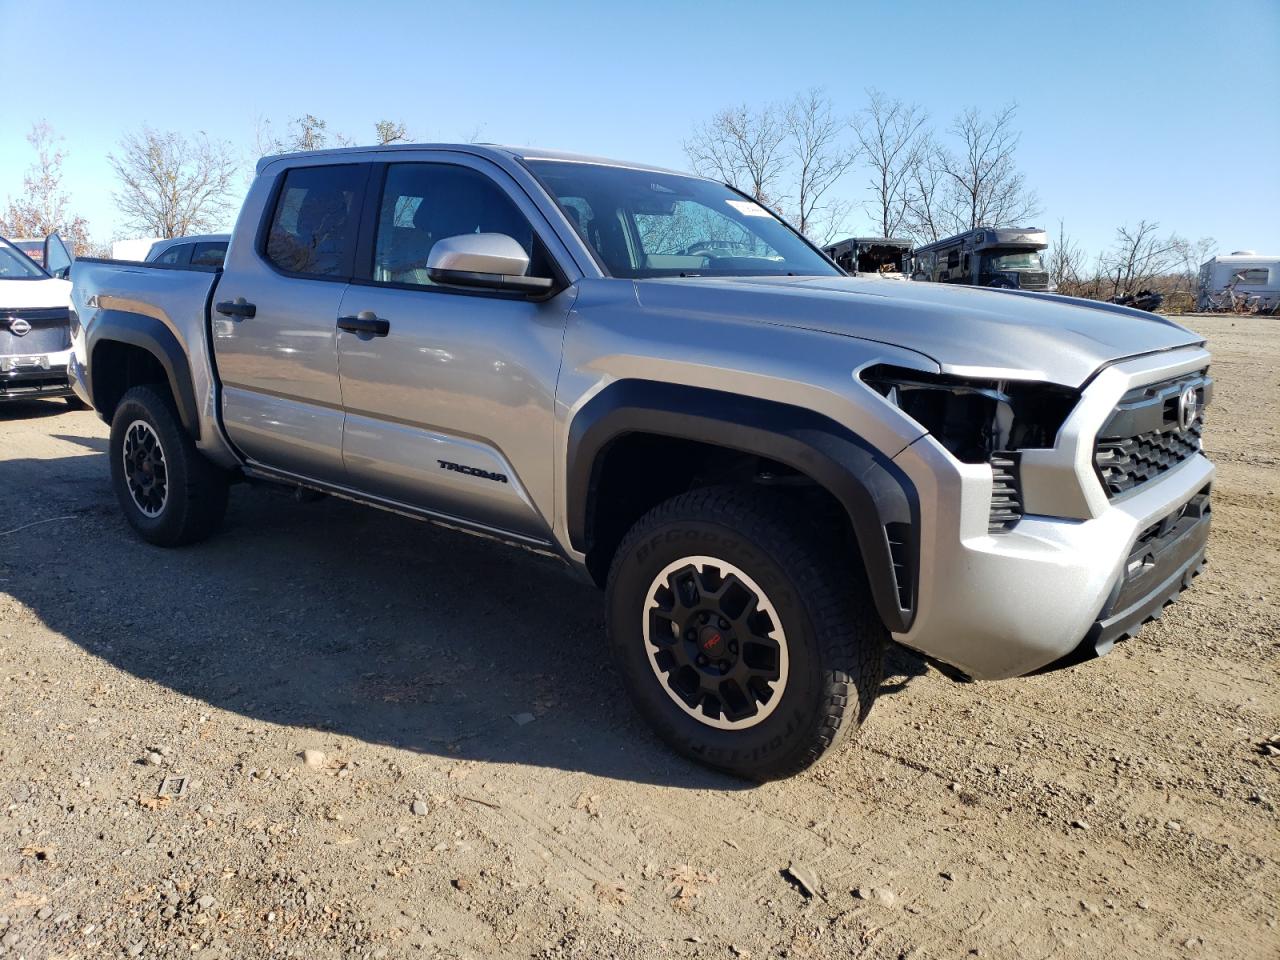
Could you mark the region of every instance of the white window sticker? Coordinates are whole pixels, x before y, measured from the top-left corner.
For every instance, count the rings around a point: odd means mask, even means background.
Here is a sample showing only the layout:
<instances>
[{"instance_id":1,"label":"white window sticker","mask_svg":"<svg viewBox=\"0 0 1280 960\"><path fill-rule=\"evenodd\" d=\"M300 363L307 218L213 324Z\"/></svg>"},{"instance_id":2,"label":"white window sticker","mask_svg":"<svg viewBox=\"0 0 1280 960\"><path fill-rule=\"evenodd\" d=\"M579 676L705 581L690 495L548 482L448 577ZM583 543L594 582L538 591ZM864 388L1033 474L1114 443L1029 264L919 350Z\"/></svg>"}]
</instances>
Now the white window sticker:
<instances>
[{"instance_id":1,"label":"white window sticker","mask_svg":"<svg viewBox=\"0 0 1280 960\"><path fill-rule=\"evenodd\" d=\"M742 200L730 199L725 202L734 209L744 216L761 217L770 218L771 214L757 203L749 200Z\"/></svg>"}]
</instances>

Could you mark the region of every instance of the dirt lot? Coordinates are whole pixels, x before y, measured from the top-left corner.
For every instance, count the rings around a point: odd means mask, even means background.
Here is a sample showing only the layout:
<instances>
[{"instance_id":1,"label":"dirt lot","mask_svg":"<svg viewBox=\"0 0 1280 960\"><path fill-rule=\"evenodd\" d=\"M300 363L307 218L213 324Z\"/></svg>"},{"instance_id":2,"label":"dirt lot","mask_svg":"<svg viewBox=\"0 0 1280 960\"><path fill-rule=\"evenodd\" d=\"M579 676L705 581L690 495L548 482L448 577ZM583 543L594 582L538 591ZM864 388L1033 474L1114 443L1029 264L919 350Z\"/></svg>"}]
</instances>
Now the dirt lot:
<instances>
[{"instance_id":1,"label":"dirt lot","mask_svg":"<svg viewBox=\"0 0 1280 960\"><path fill-rule=\"evenodd\" d=\"M53 400L0 411L0 955L11 957L728 957L1274 957L1280 954L1280 762L1263 744L1280 732L1280 322L1194 318L1211 339L1218 386L1206 443L1219 468L1210 570L1162 620L1106 658L1066 672L994 684L956 685L901 650L861 739L803 777L752 789L676 759L654 740L626 703L601 644L602 600L552 563L334 500L302 505L260 489L236 488L224 533L205 545L166 553L129 535L108 489L104 425ZM157 798L165 777L187 777L182 796Z\"/></svg>"}]
</instances>

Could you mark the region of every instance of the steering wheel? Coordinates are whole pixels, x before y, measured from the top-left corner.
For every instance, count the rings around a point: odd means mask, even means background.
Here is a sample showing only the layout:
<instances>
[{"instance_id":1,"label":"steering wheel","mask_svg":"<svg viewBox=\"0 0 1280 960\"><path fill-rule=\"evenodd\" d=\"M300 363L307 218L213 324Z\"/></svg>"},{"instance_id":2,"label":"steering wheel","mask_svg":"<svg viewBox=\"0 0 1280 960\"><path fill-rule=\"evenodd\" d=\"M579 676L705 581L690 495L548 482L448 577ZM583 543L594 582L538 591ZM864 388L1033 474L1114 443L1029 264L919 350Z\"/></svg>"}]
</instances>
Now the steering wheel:
<instances>
[{"instance_id":1,"label":"steering wheel","mask_svg":"<svg viewBox=\"0 0 1280 960\"><path fill-rule=\"evenodd\" d=\"M682 256L702 256L710 258L714 258L717 254L716 249L712 243L705 241L699 241L679 251L677 255Z\"/></svg>"}]
</instances>

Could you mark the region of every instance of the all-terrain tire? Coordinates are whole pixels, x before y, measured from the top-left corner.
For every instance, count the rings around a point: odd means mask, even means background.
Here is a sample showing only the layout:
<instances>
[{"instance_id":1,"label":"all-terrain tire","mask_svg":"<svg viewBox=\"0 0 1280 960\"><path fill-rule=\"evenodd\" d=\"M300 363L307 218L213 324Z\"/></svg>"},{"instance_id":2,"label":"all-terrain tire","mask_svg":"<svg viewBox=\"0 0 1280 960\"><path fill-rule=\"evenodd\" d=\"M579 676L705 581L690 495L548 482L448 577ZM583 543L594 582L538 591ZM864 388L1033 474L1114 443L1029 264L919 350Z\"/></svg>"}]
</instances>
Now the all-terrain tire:
<instances>
[{"instance_id":1,"label":"all-terrain tire","mask_svg":"<svg viewBox=\"0 0 1280 960\"><path fill-rule=\"evenodd\" d=\"M114 492L128 522L143 539L158 546L173 547L204 540L218 529L227 508L228 474L202 456L181 424L174 402L164 389L147 384L129 389L118 404L113 417L109 445L110 468Z\"/></svg>"},{"instance_id":2,"label":"all-terrain tire","mask_svg":"<svg viewBox=\"0 0 1280 960\"><path fill-rule=\"evenodd\" d=\"M834 547L818 533L801 505L776 492L753 487L710 487L679 495L654 508L632 527L615 554L607 583L608 637L626 685L639 711L675 750L706 765L755 781L787 777L807 768L859 727L874 701L882 676L883 648L888 635L875 610L859 560ZM785 685L766 702L754 704L758 715L746 727L717 728L716 698L681 706L674 667L664 678L662 658L671 656L645 639L669 627L664 643L681 643L699 628L683 631L679 624L653 619L654 597L675 598L682 574L662 575L691 557L715 559L720 565L706 563L697 584L704 585L731 567L761 590L780 621L788 663ZM686 656L706 654L699 640L686 648ZM663 582L674 584L676 589L661 590Z\"/></svg>"}]
</instances>

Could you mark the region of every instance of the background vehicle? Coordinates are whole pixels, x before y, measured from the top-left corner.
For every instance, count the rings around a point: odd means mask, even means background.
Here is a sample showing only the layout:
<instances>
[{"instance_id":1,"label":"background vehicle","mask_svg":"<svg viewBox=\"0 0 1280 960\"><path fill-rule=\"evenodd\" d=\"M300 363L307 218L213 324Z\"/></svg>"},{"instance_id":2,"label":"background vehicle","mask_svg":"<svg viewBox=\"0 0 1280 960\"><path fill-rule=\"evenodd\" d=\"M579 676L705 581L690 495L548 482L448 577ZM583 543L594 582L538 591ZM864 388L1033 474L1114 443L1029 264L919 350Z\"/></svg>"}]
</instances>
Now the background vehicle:
<instances>
[{"instance_id":1,"label":"background vehicle","mask_svg":"<svg viewBox=\"0 0 1280 960\"><path fill-rule=\"evenodd\" d=\"M1217 256L1205 262L1199 270L1196 310L1236 309L1243 306L1252 308L1251 312L1264 312L1280 308L1280 257L1256 255L1251 251L1236 251L1228 256Z\"/></svg>"},{"instance_id":2,"label":"background vehicle","mask_svg":"<svg viewBox=\"0 0 1280 960\"><path fill-rule=\"evenodd\" d=\"M917 280L1039 291L1049 290L1048 275L1040 254L1048 245L1046 232L1039 228L999 228L982 227L915 249L912 279Z\"/></svg>"},{"instance_id":3,"label":"background vehicle","mask_svg":"<svg viewBox=\"0 0 1280 960\"><path fill-rule=\"evenodd\" d=\"M59 274L53 275L6 240L0 239L0 400L64 396L72 407L81 405L69 385L67 369L71 351L69 309L71 285L66 278L72 258L55 233L41 243L43 259Z\"/></svg>"},{"instance_id":4,"label":"background vehicle","mask_svg":"<svg viewBox=\"0 0 1280 960\"><path fill-rule=\"evenodd\" d=\"M910 240L890 238L848 238L822 248L824 252L847 272L854 275L867 274L877 275L887 279L906 279L905 267L911 262L912 245Z\"/></svg>"},{"instance_id":5,"label":"background vehicle","mask_svg":"<svg viewBox=\"0 0 1280 960\"><path fill-rule=\"evenodd\" d=\"M164 242L163 238L133 238L112 241L111 255L115 260L134 261L144 261L155 244Z\"/></svg>"},{"instance_id":6,"label":"background vehicle","mask_svg":"<svg viewBox=\"0 0 1280 960\"><path fill-rule=\"evenodd\" d=\"M173 265L189 265L222 266L231 234L209 234L183 237L159 241L153 245L144 259L148 262L155 262Z\"/></svg>"},{"instance_id":7,"label":"background vehicle","mask_svg":"<svg viewBox=\"0 0 1280 960\"><path fill-rule=\"evenodd\" d=\"M1150 312L1156 312L1165 300L1163 294L1145 288L1130 294L1119 294L1110 298L1110 302Z\"/></svg>"},{"instance_id":8,"label":"background vehicle","mask_svg":"<svg viewBox=\"0 0 1280 960\"><path fill-rule=\"evenodd\" d=\"M56 232L43 239L23 238L7 240L11 245L22 252L54 278L65 279L69 277L71 265L75 257Z\"/></svg>"},{"instance_id":9,"label":"background vehicle","mask_svg":"<svg viewBox=\"0 0 1280 960\"><path fill-rule=\"evenodd\" d=\"M1010 677L1110 649L1175 599L1203 564L1213 467L1200 451L1199 432L1212 387L1202 338L1162 318L1112 305L849 278L785 223L725 185L652 167L488 146L407 145L298 154L261 161L221 268L82 261L75 275L75 385L111 425L111 478L124 515L142 538L167 547L203 539L221 524L230 481L243 477L323 491L551 554L605 589L609 641L636 706L674 748L709 765L754 778L782 777L810 764L862 722L880 686L882 645L891 636L972 679Z\"/></svg>"}]
</instances>

